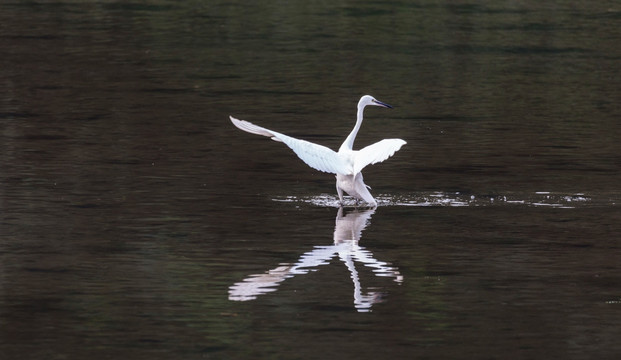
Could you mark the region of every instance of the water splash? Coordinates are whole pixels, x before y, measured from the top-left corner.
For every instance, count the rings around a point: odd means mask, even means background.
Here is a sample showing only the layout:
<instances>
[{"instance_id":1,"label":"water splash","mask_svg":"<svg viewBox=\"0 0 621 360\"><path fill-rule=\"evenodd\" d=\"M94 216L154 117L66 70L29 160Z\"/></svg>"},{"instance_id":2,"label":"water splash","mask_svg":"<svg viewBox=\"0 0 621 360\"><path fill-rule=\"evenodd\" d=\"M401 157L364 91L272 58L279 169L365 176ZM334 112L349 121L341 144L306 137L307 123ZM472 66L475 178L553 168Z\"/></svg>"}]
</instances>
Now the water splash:
<instances>
[{"instance_id":1,"label":"water splash","mask_svg":"<svg viewBox=\"0 0 621 360\"><path fill-rule=\"evenodd\" d=\"M426 207L473 207L496 206L520 206L562 208L573 208L591 206L616 206L621 200L610 196L590 196L583 193L568 194L539 191L532 193L513 193L504 195L500 194L487 195L483 194L466 194L458 192L425 192L397 195L380 194L376 199L379 206L403 206ZM335 195L321 194L322 195L302 197L290 196L273 198L272 201L308 204L323 207L340 207L339 199ZM346 198L345 207L356 207L358 204L352 198ZM361 203L361 207L366 207Z\"/></svg>"}]
</instances>

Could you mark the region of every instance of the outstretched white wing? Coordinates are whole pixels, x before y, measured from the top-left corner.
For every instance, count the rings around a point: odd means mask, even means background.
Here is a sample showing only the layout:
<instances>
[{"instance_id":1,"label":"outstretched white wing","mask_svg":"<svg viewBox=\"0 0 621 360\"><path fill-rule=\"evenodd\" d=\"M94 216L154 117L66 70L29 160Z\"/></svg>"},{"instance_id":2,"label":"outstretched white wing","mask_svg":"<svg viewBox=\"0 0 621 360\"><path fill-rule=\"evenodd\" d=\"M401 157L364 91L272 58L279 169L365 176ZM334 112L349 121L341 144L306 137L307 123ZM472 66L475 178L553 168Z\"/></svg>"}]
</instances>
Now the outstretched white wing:
<instances>
[{"instance_id":1,"label":"outstretched white wing","mask_svg":"<svg viewBox=\"0 0 621 360\"><path fill-rule=\"evenodd\" d=\"M344 161L339 157L337 153L327 147L291 137L253 124L244 120L240 120L230 116L230 119L235 126L240 129L250 133L270 137L275 141L279 141L284 143L295 152L297 156L309 166L319 171L337 174L338 173L347 174L347 167Z\"/></svg>"},{"instance_id":2,"label":"outstretched white wing","mask_svg":"<svg viewBox=\"0 0 621 360\"><path fill-rule=\"evenodd\" d=\"M386 160L402 147L406 142L401 139L385 139L383 140L368 146L356 152L354 156L354 174L361 172L363 168L370 164L374 164Z\"/></svg>"}]
</instances>

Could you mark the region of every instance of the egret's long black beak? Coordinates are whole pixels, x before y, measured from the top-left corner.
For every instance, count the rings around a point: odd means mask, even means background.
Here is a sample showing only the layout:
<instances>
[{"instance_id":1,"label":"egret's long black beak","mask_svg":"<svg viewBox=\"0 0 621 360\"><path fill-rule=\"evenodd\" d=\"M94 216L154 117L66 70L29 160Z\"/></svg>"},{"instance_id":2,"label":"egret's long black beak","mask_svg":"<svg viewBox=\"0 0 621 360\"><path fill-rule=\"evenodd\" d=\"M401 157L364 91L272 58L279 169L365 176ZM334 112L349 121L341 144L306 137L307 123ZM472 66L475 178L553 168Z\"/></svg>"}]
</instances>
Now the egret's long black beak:
<instances>
[{"instance_id":1,"label":"egret's long black beak","mask_svg":"<svg viewBox=\"0 0 621 360\"><path fill-rule=\"evenodd\" d=\"M390 105L383 102L379 101L375 99L372 100L376 105L381 106L388 108L392 108L394 107Z\"/></svg>"}]
</instances>

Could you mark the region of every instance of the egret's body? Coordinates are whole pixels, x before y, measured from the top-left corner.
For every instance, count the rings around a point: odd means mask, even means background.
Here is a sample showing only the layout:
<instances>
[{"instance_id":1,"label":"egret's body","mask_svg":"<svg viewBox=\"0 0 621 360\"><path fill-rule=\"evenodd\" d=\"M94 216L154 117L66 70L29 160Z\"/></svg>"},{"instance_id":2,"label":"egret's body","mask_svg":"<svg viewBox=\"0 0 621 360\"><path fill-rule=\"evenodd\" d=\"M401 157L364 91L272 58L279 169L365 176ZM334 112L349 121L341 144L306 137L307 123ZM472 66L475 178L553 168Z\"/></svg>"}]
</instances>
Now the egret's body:
<instances>
[{"instance_id":1,"label":"egret's body","mask_svg":"<svg viewBox=\"0 0 621 360\"><path fill-rule=\"evenodd\" d=\"M320 171L336 174L336 186L340 201L343 202L343 191L355 198L366 202L375 207L377 203L364 183L361 170L368 165L384 161L401 148L406 142L401 139L386 139L359 150L353 150L354 142L363 120L363 110L368 105L372 105L392 108L391 106L375 99L371 96L365 95L359 100L357 108L357 120L354 128L343 143L337 153L327 147L291 137L268 129L263 128L246 121L230 117L233 124L240 129L250 133L271 137L273 140L283 142L297 154L299 158L311 167Z\"/></svg>"}]
</instances>

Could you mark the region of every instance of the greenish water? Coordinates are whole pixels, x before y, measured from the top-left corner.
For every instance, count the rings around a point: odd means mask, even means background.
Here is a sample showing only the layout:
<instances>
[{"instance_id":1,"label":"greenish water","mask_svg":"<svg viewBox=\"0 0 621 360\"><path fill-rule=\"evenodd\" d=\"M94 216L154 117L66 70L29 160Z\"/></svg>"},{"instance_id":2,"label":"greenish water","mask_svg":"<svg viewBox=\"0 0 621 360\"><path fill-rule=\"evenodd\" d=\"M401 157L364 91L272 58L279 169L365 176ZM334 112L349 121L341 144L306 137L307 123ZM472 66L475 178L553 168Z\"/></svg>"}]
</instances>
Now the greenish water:
<instances>
[{"instance_id":1,"label":"greenish water","mask_svg":"<svg viewBox=\"0 0 621 360\"><path fill-rule=\"evenodd\" d=\"M613 1L553 2L352 2L70 1L3 2L0 6L0 240L0 358L7 359L213 358L217 359L526 358L607 359L620 354L621 286L620 267L621 199L620 6ZM355 104L364 93L396 106L392 109L368 109L356 143L359 148L385 138L403 138L409 143L384 163L365 168L365 181L381 206L373 211L337 208L333 176L311 170L282 144L237 130L227 118L232 115L278 131L337 149L355 123Z\"/></svg>"}]
</instances>

